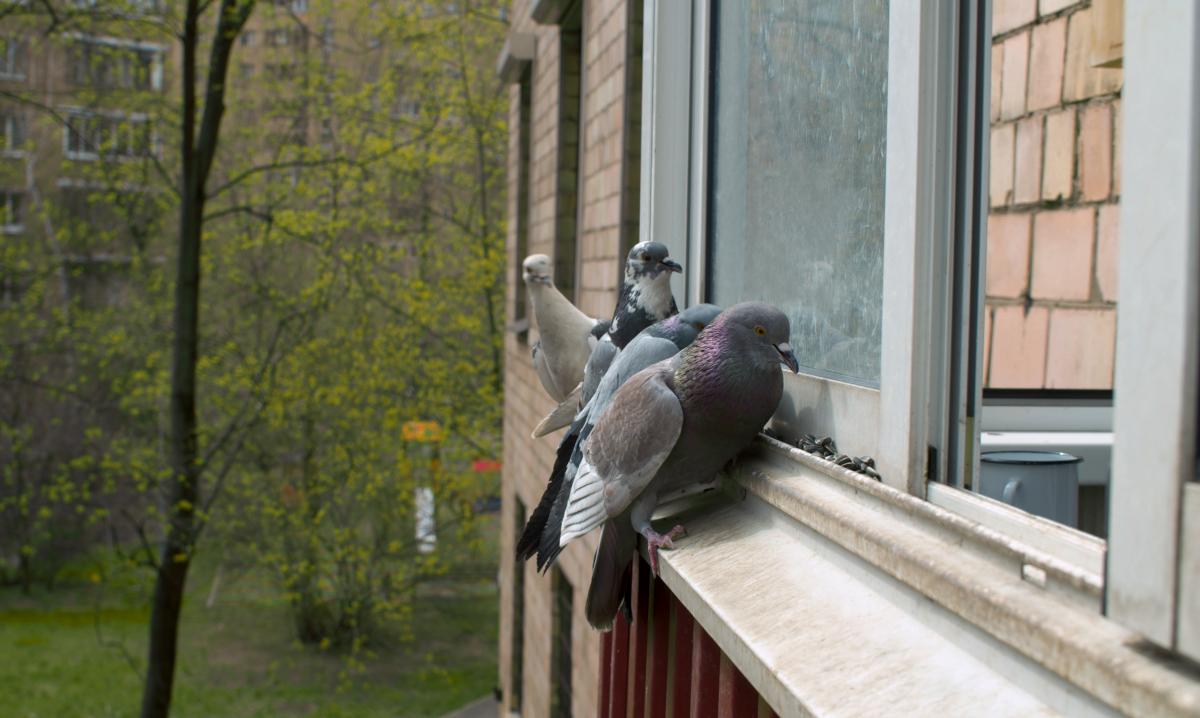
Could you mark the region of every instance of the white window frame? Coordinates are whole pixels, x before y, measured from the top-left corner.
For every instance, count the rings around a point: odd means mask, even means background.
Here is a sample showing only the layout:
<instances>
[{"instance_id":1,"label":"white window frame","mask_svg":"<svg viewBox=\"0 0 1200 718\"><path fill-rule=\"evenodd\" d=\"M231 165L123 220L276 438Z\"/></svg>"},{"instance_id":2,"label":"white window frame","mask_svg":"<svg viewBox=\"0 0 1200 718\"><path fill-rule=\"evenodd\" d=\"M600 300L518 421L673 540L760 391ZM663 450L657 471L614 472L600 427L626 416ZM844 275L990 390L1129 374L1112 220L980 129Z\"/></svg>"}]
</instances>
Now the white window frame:
<instances>
[{"instance_id":1,"label":"white window frame","mask_svg":"<svg viewBox=\"0 0 1200 718\"><path fill-rule=\"evenodd\" d=\"M938 73L954 72L959 2L936 0L919 3L889 3L887 147L880 389L871 389L814 376L786 377L784 404L806 409L805 423L777 415L777 428L833 435L844 452L873 454L885 483L956 511L995 530L1094 573L1103 562L1106 615L1160 645L1200 660L1200 484L1196 480L1197 394L1200 388L1200 219L1200 95L1196 46L1200 45L1200 9L1189 3L1149 0L1126 4L1125 79L1120 275L1109 542L1081 541L1078 533L948 486L927 484L929 447L937 448L944 466L947 446L964 427L949 427L945 406L971 398L949 396L950 362L948 334L962 318L950 316L953 289L949 284L955 168L954 84ZM646 4L643 100L641 235L687 251L687 272L681 288L688 304L704 299L710 1L670 2L652 0ZM986 150L965 171L987 177ZM973 92L988 96L986 64ZM979 360L963 370L976 373L977 403Z\"/></svg>"},{"instance_id":2,"label":"white window frame","mask_svg":"<svg viewBox=\"0 0 1200 718\"><path fill-rule=\"evenodd\" d=\"M944 34L953 30L956 4L948 0L917 3L890 2L888 35L887 160L885 174L883 313L880 385L878 389L807 374L786 376L784 404L812 410L801 425L780 413L774 425L785 433L808 432L833 436L844 453L873 455L884 481L893 487L923 496L930 432L928 403L918 399L929 391L933 348L928 338L942 290L946 275L934 272L934 256L939 236L948 236L951 198L938 190L952 164L952 96L940 73L954 70L940 55L945 52ZM705 297L707 145L710 3L706 0L689 3L650 2L646 4L643 103L641 240L655 239L676 250L688 248L684 295L690 304ZM691 34L676 29L691 27Z\"/></svg>"},{"instance_id":3,"label":"white window frame","mask_svg":"<svg viewBox=\"0 0 1200 718\"><path fill-rule=\"evenodd\" d=\"M14 197L18 198L18 204L24 204L25 196L24 191L5 189L0 192L0 227L0 233L7 234L21 234L25 229L23 221L23 217L18 217L16 222L8 222L9 218L12 217L12 202Z\"/></svg>"},{"instance_id":4,"label":"white window frame","mask_svg":"<svg viewBox=\"0 0 1200 718\"><path fill-rule=\"evenodd\" d=\"M80 47L90 45L131 51L135 53L147 52L152 54L148 78L149 88L125 87L118 81L114 87L106 89L160 92L163 88L162 84L164 59L167 49L164 45L104 36L90 35L82 33L70 33L64 36L70 38L74 44L71 48L71 52L76 52ZM76 62L76 57L69 55L67 69L71 76L72 82L78 83L74 76L74 67L71 63ZM94 86L89 67L86 71L88 75L87 86ZM120 72L121 67L115 71Z\"/></svg>"},{"instance_id":5,"label":"white window frame","mask_svg":"<svg viewBox=\"0 0 1200 718\"><path fill-rule=\"evenodd\" d=\"M1107 568L1107 614L1160 645L1200 659L1200 486L1195 480L1198 350L1200 327L1200 209L1196 206L1200 190L1200 101L1197 44L1200 40L1200 9L1195 4L1160 0L1126 2L1122 155L1123 186L1120 227L1118 324L1115 373L1113 470L1110 488L1110 545Z\"/></svg>"},{"instance_id":6,"label":"white window frame","mask_svg":"<svg viewBox=\"0 0 1200 718\"><path fill-rule=\"evenodd\" d=\"M13 34L4 34L2 38L4 42L3 47L4 51L0 59L0 79L13 80L25 80L28 74L22 63L28 63L29 47L28 41L19 35Z\"/></svg>"},{"instance_id":7,"label":"white window frame","mask_svg":"<svg viewBox=\"0 0 1200 718\"><path fill-rule=\"evenodd\" d=\"M4 146L0 156L15 158L23 157L26 153L24 146L28 138L28 127L27 116L18 110L9 108L0 115L0 133L4 140ZM16 128L21 127L21 140L15 142L14 138L18 133Z\"/></svg>"},{"instance_id":8,"label":"white window frame","mask_svg":"<svg viewBox=\"0 0 1200 718\"><path fill-rule=\"evenodd\" d=\"M73 150L69 144L74 127L70 124L63 124L63 154L67 159L79 161L93 161L103 158L110 161L130 161L152 156L158 157L161 150L161 140L153 123L146 113L135 113L103 112L74 108L65 108L64 113L70 121L98 118L102 123L99 128L99 145L93 149ZM147 155L125 151L132 145L130 132L135 125L147 125L150 132ZM124 147L120 144L110 147L106 151L106 144L110 138L108 134L112 121L125 124L120 130L124 136ZM114 147L123 151L113 151Z\"/></svg>"}]
</instances>

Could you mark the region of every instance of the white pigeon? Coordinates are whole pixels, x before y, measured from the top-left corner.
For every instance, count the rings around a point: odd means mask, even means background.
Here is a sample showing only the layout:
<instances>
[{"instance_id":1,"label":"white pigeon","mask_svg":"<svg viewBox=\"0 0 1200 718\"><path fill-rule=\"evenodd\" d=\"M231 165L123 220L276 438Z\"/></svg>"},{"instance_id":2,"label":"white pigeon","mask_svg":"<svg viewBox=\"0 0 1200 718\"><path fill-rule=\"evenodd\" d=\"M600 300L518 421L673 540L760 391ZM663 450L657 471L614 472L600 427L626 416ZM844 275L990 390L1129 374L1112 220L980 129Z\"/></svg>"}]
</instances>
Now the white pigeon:
<instances>
[{"instance_id":1,"label":"white pigeon","mask_svg":"<svg viewBox=\"0 0 1200 718\"><path fill-rule=\"evenodd\" d=\"M580 311L554 286L550 258L542 253L527 256L523 263L523 278L527 288L532 317L538 331L538 340L532 347L533 363L540 381L547 393L557 402L565 401L582 382L588 359L597 340L592 331L600 322Z\"/></svg>"}]
</instances>

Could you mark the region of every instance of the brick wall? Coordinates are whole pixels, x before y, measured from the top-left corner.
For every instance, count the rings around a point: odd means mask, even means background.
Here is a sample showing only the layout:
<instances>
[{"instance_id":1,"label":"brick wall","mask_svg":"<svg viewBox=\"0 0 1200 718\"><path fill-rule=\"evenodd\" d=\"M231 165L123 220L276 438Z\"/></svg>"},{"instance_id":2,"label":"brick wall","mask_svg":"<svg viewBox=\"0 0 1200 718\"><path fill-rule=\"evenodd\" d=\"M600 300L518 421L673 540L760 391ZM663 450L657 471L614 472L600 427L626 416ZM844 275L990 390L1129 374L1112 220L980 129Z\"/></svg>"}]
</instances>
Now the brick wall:
<instances>
[{"instance_id":1,"label":"brick wall","mask_svg":"<svg viewBox=\"0 0 1200 718\"><path fill-rule=\"evenodd\" d=\"M630 67L627 29L632 15L640 23L640 0L583 0L583 142L579 163L582 209L576 234L578 306L595 317L610 316L619 280L622 223L632 219L622 208L622 199L629 191L621 178L638 175L627 150L630 128L625 99L627 83L640 81L640 66ZM502 714L509 704L512 638L513 570L524 570L525 600L522 714L529 716L547 716L550 704L553 618L551 577L537 574L532 561L516 567L511 557L517 532L513 497L519 497L529 510L536 506L549 475L560 433L536 441L529 438L533 427L554 406L541 387L530 362L529 343L512 332L506 338L503 495L501 546L500 683L505 693ZM514 0L511 15L513 32L534 32L538 43L531 75L528 253L556 254L556 238L561 232L559 187L570 178L562 177L560 132L577 132L577 127L563 123L559 26L535 24L529 16L529 0ZM573 660L573 715L586 716L596 712L600 635L588 626L583 612L597 534L577 541L559 556L558 564L574 588L572 632ZM510 86L509 207L508 261L511 269L524 258L517 256L520 85ZM507 294L509 317L513 316L514 302L523 285L510 283ZM528 342L537 340L536 329L530 329Z\"/></svg>"},{"instance_id":2,"label":"brick wall","mask_svg":"<svg viewBox=\"0 0 1200 718\"><path fill-rule=\"evenodd\" d=\"M1119 159L1121 70L1091 67L1093 3L1082 0L995 0L993 19L989 214L988 225L984 367L985 387L1002 388L1107 389L1112 386L1116 314L1116 252L1120 174Z\"/></svg>"}]
</instances>

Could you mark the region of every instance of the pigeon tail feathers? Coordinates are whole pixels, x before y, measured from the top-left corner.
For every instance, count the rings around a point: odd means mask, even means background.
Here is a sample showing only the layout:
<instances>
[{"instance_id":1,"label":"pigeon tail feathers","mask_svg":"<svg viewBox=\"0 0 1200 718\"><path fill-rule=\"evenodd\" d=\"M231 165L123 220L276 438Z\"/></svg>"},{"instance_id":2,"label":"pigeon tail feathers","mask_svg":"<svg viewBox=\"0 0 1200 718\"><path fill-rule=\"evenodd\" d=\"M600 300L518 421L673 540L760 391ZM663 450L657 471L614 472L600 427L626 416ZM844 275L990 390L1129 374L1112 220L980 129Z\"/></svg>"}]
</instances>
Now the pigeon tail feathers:
<instances>
[{"instance_id":1,"label":"pigeon tail feathers","mask_svg":"<svg viewBox=\"0 0 1200 718\"><path fill-rule=\"evenodd\" d=\"M532 432L532 438L540 438L552 432L571 424L580 408L581 403L582 382L546 416L541 421Z\"/></svg>"},{"instance_id":2,"label":"pigeon tail feathers","mask_svg":"<svg viewBox=\"0 0 1200 718\"><path fill-rule=\"evenodd\" d=\"M614 619L627 593L630 573L627 569L630 565L636 545L636 534L632 529L619 527L618 520L605 522L601 534L600 543L595 556L586 602L586 614L589 624L597 629L605 631L610 630Z\"/></svg>"},{"instance_id":3,"label":"pigeon tail feathers","mask_svg":"<svg viewBox=\"0 0 1200 718\"><path fill-rule=\"evenodd\" d=\"M560 491L568 463L575 449L579 434L577 431L567 434L560 443L555 463L546 489L537 506L529 517L516 548L517 560L528 560L538 549L540 540L547 525L547 520Z\"/></svg>"}]
</instances>

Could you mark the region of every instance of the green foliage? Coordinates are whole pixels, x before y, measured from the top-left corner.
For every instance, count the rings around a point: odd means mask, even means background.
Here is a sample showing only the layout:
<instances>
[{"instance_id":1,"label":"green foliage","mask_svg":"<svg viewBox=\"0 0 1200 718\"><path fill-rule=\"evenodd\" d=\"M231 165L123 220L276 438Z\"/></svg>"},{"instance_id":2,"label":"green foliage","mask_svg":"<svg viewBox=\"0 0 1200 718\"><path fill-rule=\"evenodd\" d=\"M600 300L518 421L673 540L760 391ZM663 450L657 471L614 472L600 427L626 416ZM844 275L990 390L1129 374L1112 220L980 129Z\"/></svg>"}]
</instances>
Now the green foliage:
<instances>
[{"instance_id":1,"label":"green foliage","mask_svg":"<svg viewBox=\"0 0 1200 718\"><path fill-rule=\"evenodd\" d=\"M507 99L491 67L505 30L499 0L456 3L453 11L429 11L425 2L312 1L303 19L274 3L260 3L253 22L256 44L238 44L231 65L227 113L206 205L198 392L203 485L198 517L226 562L265 571L285 593L299 639L355 655L371 644L408 635L420 583L456 568L482 541L471 505L499 488L469 471L471 460L500 453L504 148ZM93 130L84 116L44 107L25 160L31 198L25 234L0 243L5 292L0 311L0 524L14 528L0 536L0 571L30 588L37 578L51 582L77 554L101 539L124 549L128 561L151 563L167 515L159 497L170 472L166 448L173 265L178 208L180 115L170 55L163 60L163 91L143 80L113 81L110 68L123 58L98 49L85 57L91 84L73 89L70 108L123 109L123 119ZM70 11L47 38L66 52L78 52L78 31L176 43L174 7L148 21L99 3L92 12ZM432 487L438 506L439 550L429 555L415 551L413 508L416 487ZM64 121L98 137L92 159L58 158L37 149L62 137ZM438 421L446 432L436 448L402 441L402 425L411 420ZM8 15L0 24L45 22L44 17Z\"/></svg>"}]
</instances>

